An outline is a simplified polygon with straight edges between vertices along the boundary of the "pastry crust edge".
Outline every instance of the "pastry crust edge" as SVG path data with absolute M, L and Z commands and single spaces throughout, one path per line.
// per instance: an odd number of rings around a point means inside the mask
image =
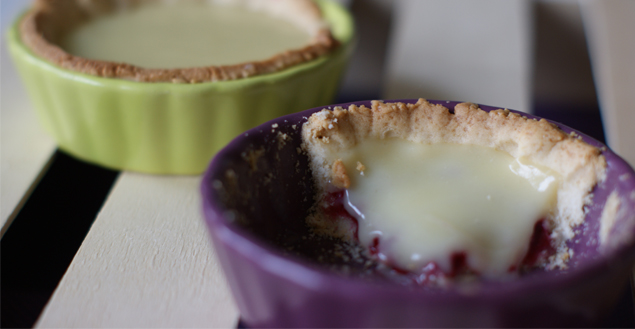
M 225 4 L 232 3 L 239 5 L 243 4 L 258 10 L 270 11 L 289 20 L 307 30 L 311 36 L 309 43 L 302 48 L 287 50 L 265 60 L 227 65 L 172 69 L 150 69 L 130 64 L 99 60 L 88 59 L 68 53 L 57 44 L 59 37 L 92 17 L 130 6 L 135 6 L 152 0 L 91 0 L 87 1 L 73 0 L 37 0 L 32 8 L 23 18 L 19 25 L 21 39 L 27 47 L 37 55 L 65 69 L 100 77 L 122 79 L 143 82 L 195 83 L 236 80 L 280 71 L 318 58 L 331 52 L 341 44 L 334 38 L 324 21 L 319 7 L 312 0 L 285 0 L 270 8 L 262 5 L 268 3 L 251 0 L 230 0 L 218 1 Z

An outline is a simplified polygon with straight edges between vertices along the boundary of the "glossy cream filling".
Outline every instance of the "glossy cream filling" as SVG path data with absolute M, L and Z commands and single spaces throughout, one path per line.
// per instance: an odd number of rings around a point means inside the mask
M 267 59 L 286 50 L 300 48 L 309 43 L 310 38 L 309 34 L 287 21 L 273 17 L 267 14 L 232 5 L 213 5 L 202 2 L 182 1 L 177 3 L 165 3 L 159 2 L 98 17 L 75 30 L 62 41 L 62 48 L 74 55 L 91 59 L 125 63 L 147 68 L 181 68 L 236 64 Z
M 362 245 L 371 246 L 375 237 L 379 238 L 379 257 L 391 264 L 405 270 L 416 271 L 434 261 L 447 273 L 451 268 L 450 259 L 453 252 L 465 252 L 470 268 L 485 276 L 498 276 L 508 272 L 511 266 L 518 265 L 527 252 L 535 223 L 555 207 L 559 178 L 557 174 L 521 159 L 516 159 L 504 152 L 482 146 L 446 144 L 420 144 L 395 139 L 367 140 L 346 151 L 332 156 L 343 160 L 352 183 L 347 191 L 349 212 L 356 213 L 359 222 L 358 237 Z

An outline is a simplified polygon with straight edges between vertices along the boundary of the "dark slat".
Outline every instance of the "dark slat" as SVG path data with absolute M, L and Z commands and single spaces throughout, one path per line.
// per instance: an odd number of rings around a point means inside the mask
M 7 230 L 1 241 L 1 324 L 3 328 L 16 327 L 32 327 L 70 264 L 106 198 L 119 172 L 99 167 L 77 160 L 58 150 L 53 156 L 51 165 Z

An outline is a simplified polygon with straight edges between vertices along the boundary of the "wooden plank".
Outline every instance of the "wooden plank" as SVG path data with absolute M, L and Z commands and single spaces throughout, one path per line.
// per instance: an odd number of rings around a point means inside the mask
M 598 92 L 606 138 L 609 146 L 628 161 L 631 165 L 635 165 L 635 100 L 635 1 L 629 0 L 615 0 L 609 1 L 589 0 L 581 2 L 586 33 L 588 37 L 595 82 Z
M 531 111 L 530 97 L 531 59 L 531 11 L 527 0 L 404 0 L 397 3 L 389 54 L 384 98 L 390 99 L 423 97 L 433 99 L 460 100 L 510 108 L 527 112 Z
M 37 323 L 37 327 L 228 327 L 236 325 L 238 314 L 211 245 L 203 220 L 198 189 L 200 177 L 182 177 L 156 176 L 132 173 L 122 173 L 72 263 Z
M 22 203 L 55 150 L 55 143 L 42 129 L 37 120 L 26 93 L 8 53 L 6 42 L 2 40 L 0 48 L 0 224 L 3 235 Z M 29 1 L 17 0 L 1 0 L 0 5 L 0 21 L 2 26 L 0 35 L 4 36 L 9 27 L 22 11 L 29 5 Z

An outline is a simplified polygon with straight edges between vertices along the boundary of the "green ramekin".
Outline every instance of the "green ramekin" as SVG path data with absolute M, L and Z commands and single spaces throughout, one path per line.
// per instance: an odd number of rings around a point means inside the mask
M 213 155 L 236 136 L 246 130 L 279 116 L 332 103 L 353 46 L 354 26 L 350 13 L 336 2 L 321 0 L 319 4 L 327 21 L 331 24 L 332 33 L 341 43 L 340 47 L 330 54 L 276 73 L 236 80 L 193 84 L 147 83 L 97 77 L 63 69 L 37 56 L 21 42 L 17 20 L 6 36 L 9 49 L 42 124 L 57 142 L 61 149 L 83 160 L 110 168 L 158 174 L 201 174 Z

